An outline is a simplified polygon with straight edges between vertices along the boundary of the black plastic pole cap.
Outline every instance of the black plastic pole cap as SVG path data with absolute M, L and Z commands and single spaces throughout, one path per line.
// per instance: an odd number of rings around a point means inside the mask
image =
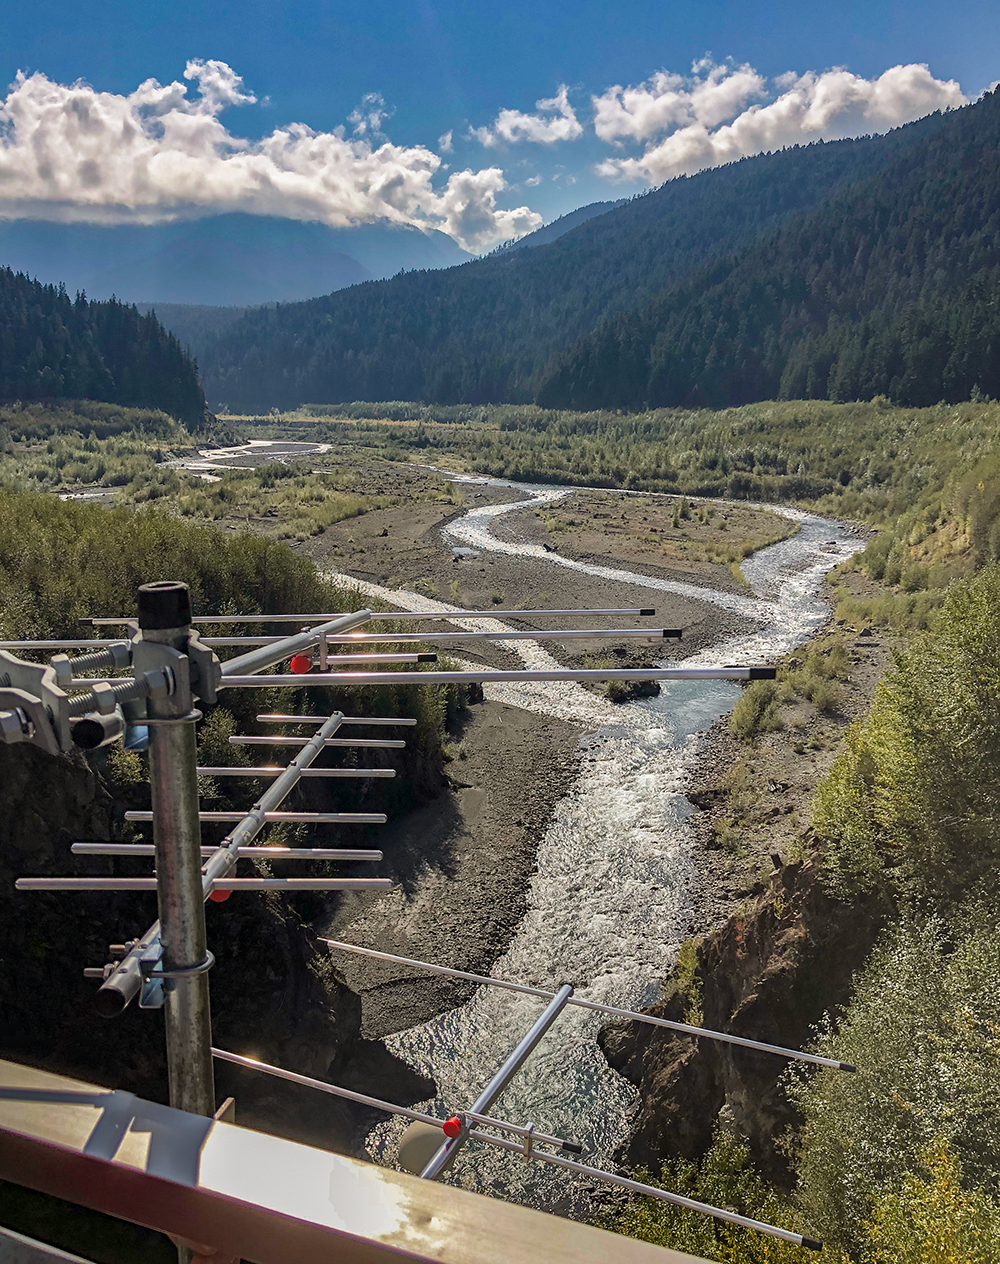
M 191 609 L 188 585 L 178 581 L 158 581 L 139 586 L 138 592 L 138 622 L 140 629 L 161 630 L 187 626 L 191 619 Z

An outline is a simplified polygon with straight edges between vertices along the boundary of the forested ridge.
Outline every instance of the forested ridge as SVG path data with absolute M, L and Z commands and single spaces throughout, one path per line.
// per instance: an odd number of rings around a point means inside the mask
M 550 407 L 705 405 L 717 407 L 775 398 L 869 399 L 880 393 L 909 407 L 964 400 L 977 390 L 993 398 L 1000 393 L 1000 315 L 996 303 L 1000 266 L 1000 96 L 996 90 L 974 106 L 950 114 L 916 146 L 858 184 L 837 193 L 827 204 L 769 233 L 760 242 L 705 267 L 633 311 L 610 318 L 572 350 L 539 390 L 539 402 Z
M 173 335 L 166 332 L 154 314 L 145 315 L 115 300 L 91 303 L 83 294 L 72 300 L 62 287 L 44 285 L 8 268 L 0 268 L 0 402 L 87 399 L 128 406 L 161 409 L 194 430 L 205 424 L 205 402 L 196 367 Z
M 506 251 L 448 270 L 409 273 L 384 282 L 371 282 L 307 302 L 254 310 L 225 330 L 203 355 L 205 387 L 212 404 L 241 412 L 352 400 L 420 399 L 438 402 L 531 402 L 567 349 L 611 314 L 627 312 L 704 265 L 825 203 L 835 193 L 869 179 L 943 128 L 949 120 L 934 115 L 884 137 L 822 144 L 761 156 L 671 183 L 584 223 L 549 244 Z

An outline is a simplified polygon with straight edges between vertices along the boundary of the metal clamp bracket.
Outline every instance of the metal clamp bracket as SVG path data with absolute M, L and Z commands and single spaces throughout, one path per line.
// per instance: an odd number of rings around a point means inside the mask
M 206 950 L 206 955 L 204 959 L 195 965 L 171 970 L 144 969 L 144 958 L 140 958 L 140 969 L 146 978 L 165 980 L 180 978 L 189 978 L 206 972 L 214 966 L 216 958 L 210 950 Z

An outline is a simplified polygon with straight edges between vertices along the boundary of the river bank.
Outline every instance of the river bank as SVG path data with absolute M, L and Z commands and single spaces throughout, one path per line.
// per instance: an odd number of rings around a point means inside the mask
M 683 794 L 703 731 L 731 709 L 740 692 L 728 682 L 673 682 L 661 697 L 616 706 L 573 685 L 485 685 L 490 701 L 577 724 L 583 731 L 577 777 L 554 811 L 528 882 L 525 916 L 490 972 L 550 989 L 568 978 L 586 997 L 628 1007 L 650 1003 L 689 928 L 701 881 L 685 821 L 692 811 Z M 861 539 L 840 525 L 793 511 L 764 510 L 764 521 L 787 515 L 780 542 L 747 560 L 755 591 L 750 592 L 731 570 L 726 585 L 692 584 L 692 574 L 615 556 L 571 558 L 537 540 L 537 516 L 569 491 L 461 480 L 465 506 L 414 532 L 396 556 L 419 549 L 408 565 L 422 582 L 393 588 L 361 575 L 364 548 L 353 563 L 338 557 L 341 585 L 356 585 L 359 604 L 374 597 L 409 610 L 452 611 L 460 620 L 462 609 L 518 605 L 567 609 L 591 606 L 656 606 L 656 624 L 685 627 L 685 640 L 669 652 L 701 666 L 721 662 L 772 662 L 814 633 L 830 615 L 814 594 L 823 574 L 861 545 Z M 611 1163 L 626 1134 L 637 1095 L 606 1064 L 595 1043 L 600 1022 L 575 1011 L 566 1014 L 505 1095 L 505 1114 L 584 1141 L 590 1162 Z M 438 1094 L 425 1108 L 449 1114 L 467 1100 L 499 1049 L 514 1044 L 536 1009 L 532 1002 L 488 989 L 477 991 L 466 1004 L 385 1037 L 391 1053 L 436 1082 Z M 449 1177 L 461 1185 L 579 1216 L 592 1215 L 591 1190 L 470 1150 Z M 474 642 L 461 657 L 538 667 L 552 666 L 584 649 L 576 642 L 525 641 L 483 652 Z M 390 1121 L 370 1133 L 367 1151 L 380 1162 L 393 1163 L 399 1128 Z M 510 612 L 489 623 L 493 629 L 551 626 L 547 617 Z M 491 581 L 501 573 L 536 589 L 516 603 Z M 333 529 L 350 532 L 356 549 L 375 523 L 359 520 Z M 366 542 L 385 549 L 399 523 L 383 524 Z M 600 620 L 621 627 L 637 623 L 634 615 Z M 650 657 L 666 658 L 661 642 Z
M 506 949 L 526 911 L 527 890 L 536 865 L 537 849 L 556 808 L 577 775 L 580 726 L 485 700 L 471 708 L 451 746 L 447 790 L 437 799 L 380 830 L 379 842 L 386 858 L 378 867 L 399 883 L 389 892 L 349 894 L 313 926 L 319 935 L 475 973 L 487 973 Z M 467 1001 L 476 988 L 466 983 L 333 950 L 332 959 L 338 972 L 361 1001 L 361 1035 L 375 1040 L 424 1022 Z
M 719 717 L 704 734 L 685 794 L 695 810 L 689 819 L 698 878 L 689 934 L 702 935 L 722 925 L 745 901 L 761 894 L 773 869 L 808 856 L 811 846 L 810 811 L 815 788 L 831 769 L 850 724 L 868 712 L 876 686 L 889 665 L 897 637 L 888 632 L 835 624 L 832 618 L 812 638 L 808 652 L 814 655 L 846 654 L 846 667 L 832 677 L 831 704 L 822 709 L 809 699 L 783 689 L 786 699 L 778 709 L 780 728 L 743 738 L 733 733 L 729 714 Z M 837 578 L 851 596 L 870 599 L 882 588 L 857 572 L 848 571 Z M 791 651 L 777 664 L 787 676 L 802 668 L 806 651 L 802 647 Z
M 785 674 L 798 670 L 806 653 L 817 656 L 845 653 L 847 666 L 837 678 L 836 704 L 824 710 L 798 695 L 785 697 L 780 728 L 742 738 L 733 733 L 729 716 L 720 717 L 705 734 L 685 792 L 695 811 L 689 820 L 697 874 L 688 943 L 682 966 L 669 971 L 660 999 L 645 1012 L 796 1048 L 807 1042 L 819 1022 L 848 1000 L 856 971 L 865 963 L 889 909 L 876 897 L 845 901 L 830 894 L 822 879 L 822 862 L 810 826 L 811 803 L 818 784 L 833 766 L 849 725 L 868 711 L 878 683 L 891 661 L 896 637 L 867 628 L 854 628 L 831 620 L 807 648 L 785 656 Z M 796 1118 L 779 1082 L 787 1064 L 782 1059 L 743 1052 L 707 1040 L 695 1041 L 637 1023 L 606 1024 L 598 1038 L 609 1065 L 636 1087 L 637 1096 L 617 1158 L 624 1166 L 645 1165 L 655 1170 L 667 1158 L 698 1159 L 707 1151 L 719 1121 L 749 1139 L 756 1164 L 779 1188 L 789 1188 L 788 1156 L 780 1139 Z M 850 570 L 837 579 L 853 598 L 878 597 L 879 585 Z

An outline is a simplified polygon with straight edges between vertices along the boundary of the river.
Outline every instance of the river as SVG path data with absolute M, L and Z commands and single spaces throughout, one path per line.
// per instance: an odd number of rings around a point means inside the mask
M 574 721 L 582 727 L 580 776 L 558 807 L 540 849 L 525 916 L 512 943 L 493 968 L 493 975 L 551 989 L 568 980 L 583 997 L 632 1009 L 653 1002 L 689 923 L 694 871 L 684 788 L 706 729 L 735 705 L 740 689 L 726 681 L 666 683 L 659 697 L 615 706 L 574 684 L 487 684 L 487 698 Z M 523 556 L 656 591 L 696 598 L 749 619 L 748 631 L 684 661 L 690 664 L 770 663 L 812 634 L 830 614 L 818 592 L 824 574 L 863 545 L 844 525 L 800 511 L 767 506 L 799 523 L 797 534 L 754 555 L 741 565 L 753 593 L 743 596 L 569 559 L 515 538 L 499 538 L 493 528 L 506 515 L 565 497 L 573 490 L 455 476 L 457 481 L 501 484 L 524 494 L 518 501 L 475 508 L 443 528 L 449 546 Z M 586 1163 L 606 1167 L 626 1135 L 635 1090 L 607 1067 L 595 1041 L 601 1018 L 570 1006 L 562 1015 L 493 1110 L 503 1118 L 584 1142 Z M 484 987 L 465 1005 L 385 1041 L 393 1052 L 436 1080 L 440 1097 L 423 1107 L 443 1117 L 468 1104 L 540 1011 L 542 1001 Z M 586 1183 L 496 1150 L 470 1143 L 446 1180 L 471 1190 L 583 1217 L 591 1211 Z M 344 579 L 362 591 L 410 610 L 455 611 L 461 609 L 417 594 Z M 392 1119 L 371 1132 L 367 1145 L 374 1160 L 393 1166 L 401 1123 Z M 538 642 L 506 642 L 530 669 L 559 666 Z M 501 620 L 478 621 L 474 627 L 510 630 Z

